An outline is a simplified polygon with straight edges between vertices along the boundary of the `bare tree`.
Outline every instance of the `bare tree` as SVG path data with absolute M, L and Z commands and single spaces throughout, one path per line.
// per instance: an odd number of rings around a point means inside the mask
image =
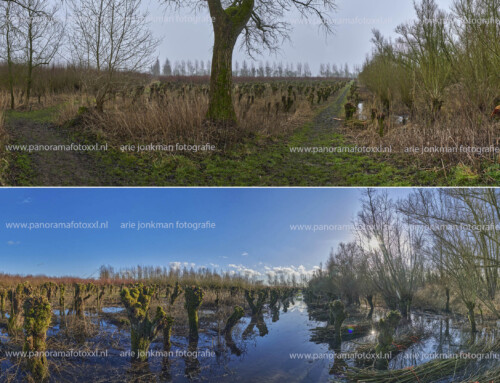
M 449 56 L 450 48 L 448 41 L 448 29 L 445 21 L 447 16 L 445 12 L 439 9 L 435 0 L 423 0 L 419 3 L 415 2 L 414 6 L 418 19 L 411 23 L 398 26 L 396 31 L 400 36 L 398 40 L 402 47 L 400 53 L 402 60 L 406 67 L 414 69 L 417 77 L 416 86 L 420 88 L 426 97 L 429 111 L 435 115 L 439 112 L 443 103 L 444 91 L 451 81 L 452 70 Z
M 264 48 L 270 51 L 278 49 L 279 45 L 289 36 L 290 24 L 286 20 L 285 15 L 292 11 L 296 11 L 304 18 L 316 17 L 327 33 L 332 32 L 333 23 L 328 13 L 335 9 L 336 0 L 187 0 L 161 0 L 166 4 L 176 8 L 187 7 L 194 9 L 208 8 L 213 21 L 214 41 L 210 90 L 210 98 L 207 119 L 212 122 L 232 125 L 236 123 L 236 115 L 232 101 L 232 65 L 233 51 L 238 39 L 242 34 L 241 46 L 251 57 L 261 53 Z
M 403 216 L 397 214 L 396 206 L 386 193 L 378 194 L 372 188 L 365 192 L 362 202 L 362 211 L 358 214 L 357 225 L 357 232 L 361 248 L 368 253 L 367 259 L 371 261 L 370 268 L 372 282 L 383 297 L 388 307 L 392 309 L 398 309 L 404 317 L 408 317 L 413 298 L 421 278 L 424 253 L 423 230 L 413 228 Z
M 474 309 L 479 299 L 498 318 L 500 314 L 496 308 L 495 301 L 498 283 L 500 260 L 500 203 L 500 192 L 494 189 L 450 189 L 437 192 L 425 190 L 415 191 L 401 206 L 401 210 L 410 216 L 414 221 L 422 224 L 430 234 L 432 240 L 439 249 L 444 252 L 444 256 L 439 256 L 435 252 L 431 253 L 436 264 L 444 269 L 468 311 L 472 329 L 475 330 Z
M 29 103 L 33 79 L 33 71 L 40 66 L 49 65 L 55 56 L 60 47 L 64 32 L 63 25 L 56 15 L 59 9 L 55 6 L 50 8 L 45 0 L 25 0 L 26 6 L 21 14 L 21 18 L 19 24 L 19 31 L 24 42 L 24 61 L 26 65 L 26 99 Z
M 14 80 L 13 68 L 19 48 L 19 33 L 15 15 L 19 12 L 19 8 L 16 3 L 10 2 L 5 2 L 0 5 L 0 32 L 1 42 L 4 49 L 0 50 L 0 57 L 6 61 L 8 69 L 8 79 L 10 98 L 10 105 L 11 109 L 15 109 Z
M 102 112 L 106 101 L 110 98 L 124 78 L 124 73 L 145 70 L 151 65 L 154 60 L 153 55 L 158 47 L 159 41 L 153 37 L 148 27 L 147 15 L 140 12 L 140 0 L 71 0 L 71 6 L 74 18 L 71 36 L 71 42 L 76 60 L 82 68 L 86 69 L 85 78 L 87 85 L 95 94 L 97 110 Z

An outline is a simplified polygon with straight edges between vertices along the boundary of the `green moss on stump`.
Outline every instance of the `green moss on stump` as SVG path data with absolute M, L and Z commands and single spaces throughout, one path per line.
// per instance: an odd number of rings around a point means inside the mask
M 74 286 L 74 304 L 73 308 L 77 317 L 83 320 L 84 316 L 85 306 L 85 301 L 91 297 L 91 292 L 93 288 L 93 283 L 84 284 L 80 283 L 76 283 Z
M 151 319 L 149 311 L 151 300 L 155 292 L 154 288 L 149 288 L 140 284 L 131 288 L 123 288 L 120 294 L 122 302 L 126 308 L 131 328 L 131 348 L 133 360 L 138 360 L 143 362 L 147 361 L 148 357 L 147 353 L 151 343 L 157 336 L 159 332 L 165 328 L 169 321 L 165 312 L 160 306 L 157 307 L 155 316 Z
M 7 290 L 0 288 L 0 317 L 3 319 L 5 315 L 5 301 L 7 297 Z
M 8 291 L 8 298 L 10 302 L 11 309 L 10 314 L 8 321 L 8 332 L 10 336 L 15 336 L 19 335 L 22 329 L 23 323 L 23 304 L 25 299 L 30 296 L 33 290 L 28 282 L 23 282 L 25 283 L 18 284 L 16 288 Z
M 253 290 L 245 290 L 245 297 L 252 311 L 252 315 L 254 316 L 258 315 L 262 312 L 263 306 L 268 295 L 268 289 L 262 289 L 257 292 L 257 298 L 255 295 L 255 291 Z M 256 303 L 255 299 L 257 299 Z
M 25 340 L 23 348 L 24 352 L 31 353 L 27 361 L 28 368 L 31 373 L 33 378 L 37 383 L 45 380 L 49 377 L 48 363 L 44 353 L 46 349 L 46 333 L 50 325 L 51 319 L 51 306 L 46 296 L 28 297 L 23 305 L 24 311 L 24 324 Z
M 201 304 L 203 300 L 204 295 L 204 291 L 200 288 L 196 286 L 192 286 L 185 289 L 185 307 L 188 313 L 189 327 L 189 340 L 198 340 L 199 336 L 198 331 L 198 311 Z
M 170 301 L 170 305 L 172 305 L 173 306 L 178 297 L 182 294 L 183 291 L 181 286 L 180 286 L 179 282 L 176 282 L 172 294 L 171 292 Z
M 231 332 L 233 328 L 244 315 L 244 311 L 242 307 L 238 306 L 236 306 L 233 312 L 226 322 L 226 325 L 223 332 L 226 334 L 231 333 Z
M 171 316 L 167 316 L 162 320 L 164 320 L 163 329 L 163 335 L 164 351 L 169 351 L 171 347 L 171 338 L 174 320 Z

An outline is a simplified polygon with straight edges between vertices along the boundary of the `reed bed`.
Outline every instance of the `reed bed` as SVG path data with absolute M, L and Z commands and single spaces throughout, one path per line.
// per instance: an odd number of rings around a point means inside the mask
M 476 358 L 461 357 L 459 352 L 459 357 L 455 357 L 444 359 L 435 359 L 417 366 L 395 370 L 389 370 L 361 369 L 353 367 L 349 368 L 346 373 L 347 379 L 360 383 L 433 383 L 448 377 L 453 378 L 453 381 L 460 381 L 474 374 L 479 370 L 478 361 Z M 482 354 L 497 353 L 500 349 L 500 341 L 486 343 L 481 342 L 471 346 L 468 352 L 471 354 Z
M 423 115 L 414 115 L 410 121 L 403 123 L 403 119 L 408 120 L 408 116 L 404 117 L 406 111 L 402 110 L 387 117 L 384 124 L 384 134 L 380 134 L 380 124 L 377 119 L 371 120 L 370 110 L 376 109 L 374 100 L 365 102 L 362 129 L 351 129 L 348 133 L 353 137 L 359 145 L 391 147 L 392 152 L 408 155 L 417 161 L 429 165 L 438 163 L 447 170 L 453 164 L 461 163 L 468 166 L 476 167 L 485 162 L 494 164 L 500 162 L 500 154 L 494 149 L 499 147 L 500 141 L 500 120 L 488 118 L 483 114 L 462 108 L 458 106 L 445 104 L 445 108 L 439 117 L 431 121 Z M 418 147 L 418 151 L 413 150 Z

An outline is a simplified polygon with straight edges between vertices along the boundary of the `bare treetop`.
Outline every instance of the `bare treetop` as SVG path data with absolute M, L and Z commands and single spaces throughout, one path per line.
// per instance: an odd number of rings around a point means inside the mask
M 177 9 L 184 7 L 190 8 L 196 11 L 208 7 L 212 18 L 223 17 L 251 10 L 250 21 L 243 27 L 243 39 L 240 46 L 251 56 L 262 53 L 263 48 L 269 51 L 277 51 L 284 40 L 288 39 L 293 20 L 288 18 L 294 11 L 299 13 L 302 20 L 307 20 L 318 25 L 327 35 L 333 32 L 334 22 L 331 16 L 336 7 L 336 0 L 330 0 L 236 0 L 232 1 L 228 0 L 163 0 L 164 3 Z

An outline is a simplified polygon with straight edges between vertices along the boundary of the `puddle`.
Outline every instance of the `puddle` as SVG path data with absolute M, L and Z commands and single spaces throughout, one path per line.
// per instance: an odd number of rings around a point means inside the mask
M 100 310 L 104 313 L 118 313 L 123 312 L 126 310 L 122 307 L 105 307 Z
M 362 102 L 358 104 L 357 109 L 358 119 L 366 122 L 367 118 L 364 114 L 364 103 Z

